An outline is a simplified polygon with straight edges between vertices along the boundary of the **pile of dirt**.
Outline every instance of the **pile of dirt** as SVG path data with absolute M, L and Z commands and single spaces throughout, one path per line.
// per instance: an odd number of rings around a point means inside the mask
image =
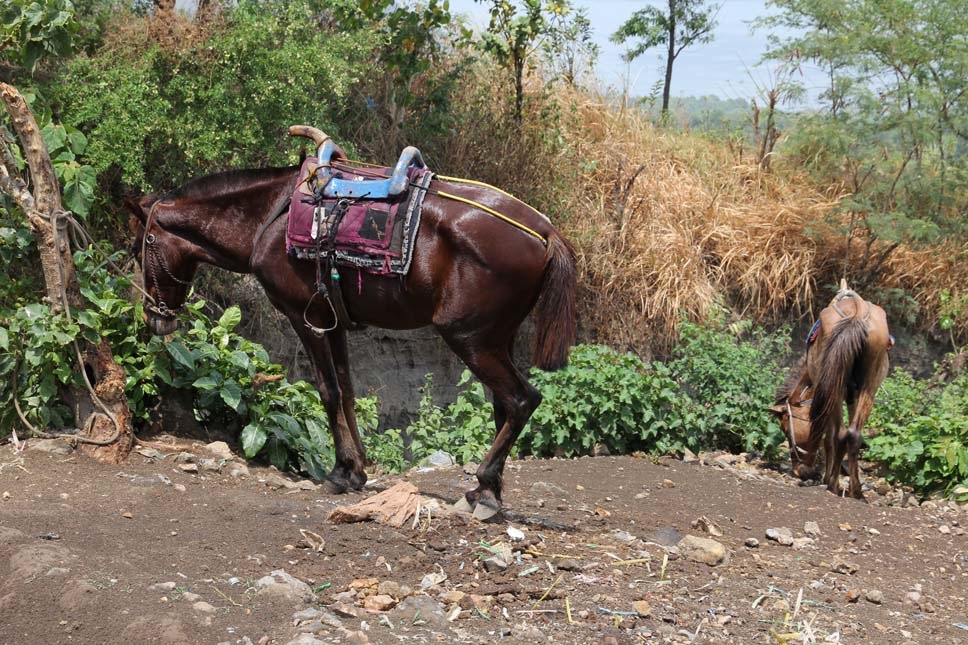
M 506 474 L 506 512 L 500 521 L 483 524 L 445 509 L 473 484 L 472 468 L 451 467 L 376 479 L 364 492 L 330 498 L 315 485 L 237 460 L 223 445 L 143 444 L 122 467 L 99 465 L 74 454 L 63 444 L 38 443 L 22 455 L 0 448 L 0 643 L 203 643 L 596 642 L 821 643 L 954 643 L 968 640 L 968 511 L 949 502 L 919 502 L 885 486 L 867 492 L 869 503 L 834 498 L 821 487 L 803 487 L 789 477 L 732 455 L 706 455 L 684 461 L 610 457 L 510 462 Z M 333 524 L 326 519 L 336 507 L 359 502 L 403 480 L 413 483 L 430 503 L 399 529 L 377 523 Z

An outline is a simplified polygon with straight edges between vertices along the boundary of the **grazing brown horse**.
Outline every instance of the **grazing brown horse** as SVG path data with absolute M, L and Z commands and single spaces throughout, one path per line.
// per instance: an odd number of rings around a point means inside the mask
M 849 485 L 848 493 L 852 498 L 863 499 L 858 462 L 863 428 L 871 412 L 876 392 L 887 375 L 889 365 L 888 352 L 893 343 L 883 308 L 865 300 L 842 281 L 840 290 L 828 306 L 821 311 L 817 327 L 811 335 L 801 373 L 774 407 L 789 437 L 795 474 L 805 479 L 814 476 L 816 455 L 822 440 L 824 446 L 826 463 L 824 481 L 831 492 L 840 496 L 840 473 L 844 455 L 848 460 Z M 847 403 L 849 425 L 844 428 L 842 408 Z M 795 411 L 804 408 L 809 410 L 808 416 Z M 809 417 L 809 425 L 805 425 L 804 419 Z
M 545 216 L 501 191 L 484 185 L 441 181 L 435 178 L 423 205 L 411 266 L 406 276 L 383 276 L 344 269 L 342 296 L 350 319 L 356 323 L 394 329 L 410 329 L 432 325 L 481 382 L 493 392 L 496 438 L 476 473 L 479 485 L 459 505 L 483 519 L 496 513 L 502 506 L 502 474 L 509 451 L 542 397 L 512 362 L 514 336 L 527 315 L 535 309 L 536 337 L 533 364 L 548 371 L 564 367 L 574 338 L 576 273 L 572 248 Z M 176 312 L 183 303 L 198 264 L 206 263 L 235 272 L 255 274 L 274 306 L 288 318 L 312 361 L 316 384 L 325 405 L 334 443 L 335 463 L 325 482 L 332 493 L 361 488 L 366 482 L 364 449 L 357 427 L 345 329 L 326 302 L 317 296 L 315 263 L 290 257 L 286 250 L 286 217 L 280 216 L 293 193 L 300 167 L 228 171 L 199 178 L 169 193 L 148 195 L 128 205 L 137 217 L 134 245 L 142 265 L 145 287 L 152 303 L 145 306 L 147 324 L 154 334 L 166 335 L 177 329 Z M 538 233 L 531 235 L 486 211 L 496 212 Z M 326 135 L 300 125 L 320 143 Z M 314 334 L 308 326 L 332 329 L 323 335 Z M 459 201 L 435 194 L 444 188 Z

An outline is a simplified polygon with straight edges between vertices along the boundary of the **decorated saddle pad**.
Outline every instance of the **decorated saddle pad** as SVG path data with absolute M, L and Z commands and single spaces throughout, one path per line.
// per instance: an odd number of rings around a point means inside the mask
M 356 267 L 368 272 L 383 275 L 397 274 L 404 275 L 409 269 L 420 218 L 420 209 L 433 173 L 423 168 L 412 168 L 409 172 L 411 187 L 399 195 L 379 200 L 349 199 L 335 231 L 336 258 L 339 265 Z M 337 218 L 337 199 L 325 199 L 318 205 L 314 204 L 311 183 L 305 179 L 318 167 L 317 159 L 310 157 L 304 161 L 290 205 L 287 227 L 287 253 L 301 259 L 315 259 L 318 250 L 325 254 L 329 248 L 329 238 Z M 333 177 L 364 181 L 363 176 L 355 176 L 351 171 L 334 170 Z M 391 170 L 387 168 L 367 169 L 367 175 L 388 177 Z

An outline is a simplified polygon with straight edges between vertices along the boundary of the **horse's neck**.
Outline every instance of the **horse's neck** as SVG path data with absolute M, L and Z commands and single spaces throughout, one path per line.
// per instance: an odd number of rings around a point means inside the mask
M 191 233 L 191 240 L 204 254 L 200 261 L 235 272 L 246 273 L 250 271 L 250 259 L 254 251 L 255 238 L 263 231 L 263 223 L 285 203 L 288 191 L 292 188 L 287 184 L 279 183 L 257 198 L 253 198 L 251 187 L 238 191 L 238 196 L 224 195 L 207 203 L 200 203 L 195 216 L 178 222 L 177 226 Z

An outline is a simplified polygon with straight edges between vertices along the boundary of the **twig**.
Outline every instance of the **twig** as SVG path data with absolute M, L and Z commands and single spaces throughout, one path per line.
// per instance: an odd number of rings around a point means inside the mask
M 646 564 L 651 562 L 651 558 L 637 558 L 639 559 L 620 560 L 611 564 L 617 566 L 621 566 L 646 563 Z
M 542 595 L 541 597 L 532 604 L 532 609 L 534 608 L 548 596 L 554 587 L 562 578 L 564 574 L 560 574 L 552 583 Z
M 573 620 L 570 607 L 570 598 L 566 596 L 565 601 L 565 607 L 567 620 L 568 624 L 576 624 L 576 621 Z
M 243 605 L 235 601 L 216 587 L 212 586 L 211 588 L 220 596 L 228 602 L 233 605 L 237 607 L 243 607 Z

